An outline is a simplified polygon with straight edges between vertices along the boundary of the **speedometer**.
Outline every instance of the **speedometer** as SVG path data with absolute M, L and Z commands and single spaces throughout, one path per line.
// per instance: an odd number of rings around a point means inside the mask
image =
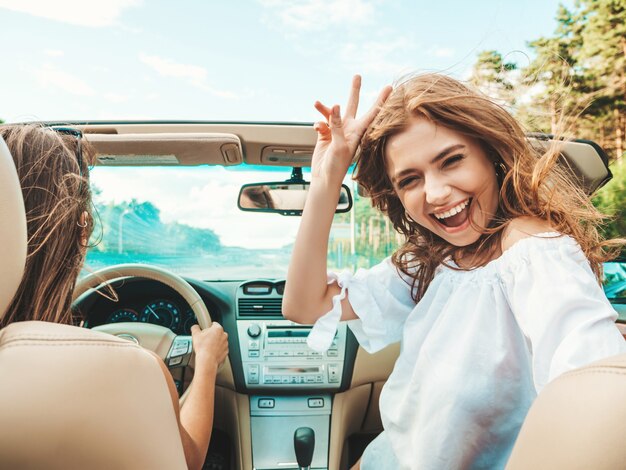
M 185 316 L 185 322 L 183 328 L 183 334 L 187 335 L 191 335 L 191 328 L 194 324 L 198 324 L 197 318 L 196 317 L 192 309 L 188 309 Z
M 181 322 L 181 317 L 179 308 L 174 303 L 167 300 L 156 300 L 146 305 L 141 314 L 140 321 L 142 322 L 154 324 L 166 327 L 174 331 L 178 330 Z
M 138 321 L 138 313 L 131 309 L 119 309 L 112 313 L 109 317 L 107 321 L 108 323 L 129 322 L 134 322 Z

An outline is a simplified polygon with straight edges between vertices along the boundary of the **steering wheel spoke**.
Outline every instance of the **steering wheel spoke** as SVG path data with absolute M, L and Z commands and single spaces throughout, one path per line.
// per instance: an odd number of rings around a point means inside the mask
M 182 367 L 186 367 L 189 363 L 193 352 L 192 343 L 192 337 L 188 335 L 180 335 L 175 337 L 165 359 L 166 366 L 171 369 Z

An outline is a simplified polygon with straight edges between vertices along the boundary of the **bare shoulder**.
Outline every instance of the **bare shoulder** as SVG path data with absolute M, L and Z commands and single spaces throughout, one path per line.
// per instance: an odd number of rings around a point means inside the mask
M 505 230 L 502 239 L 502 251 L 505 251 L 518 241 L 536 234 L 554 231 L 554 228 L 549 225 L 547 221 L 539 218 L 527 216 L 524 216 L 513 219 L 509 224 Z

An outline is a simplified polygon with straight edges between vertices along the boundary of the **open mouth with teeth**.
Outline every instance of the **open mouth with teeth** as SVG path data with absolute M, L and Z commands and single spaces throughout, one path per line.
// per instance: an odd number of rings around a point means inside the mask
M 444 212 L 430 214 L 432 218 L 436 220 L 441 225 L 447 228 L 458 228 L 465 224 L 469 219 L 469 210 L 472 199 L 471 197 L 456 206 Z

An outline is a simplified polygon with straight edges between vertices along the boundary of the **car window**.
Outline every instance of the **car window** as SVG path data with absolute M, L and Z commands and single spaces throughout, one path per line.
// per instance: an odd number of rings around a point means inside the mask
M 301 218 L 284 216 L 278 214 L 245 212 L 236 208 L 240 185 L 262 181 L 284 181 L 290 177 L 291 168 L 283 168 L 242 165 L 234 167 L 207 166 L 193 167 L 95 167 L 91 173 L 96 226 L 90 243 L 85 272 L 120 263 L 149 263 L 164 267 L 182 275 L 203 279 L 226 280 L 285 277 L 295 238 Z M 354 269 L 373 265 L 392 253 L 400 240 L 381 213 L 371 208 L 370 199 L 359 197 L 354 190 L 355 206 L 351 212 L 335 215 L 329 241 L 328 264 L 331 270 Z M 353 189 L 355 184 L 348 176 L 345 182 Z

